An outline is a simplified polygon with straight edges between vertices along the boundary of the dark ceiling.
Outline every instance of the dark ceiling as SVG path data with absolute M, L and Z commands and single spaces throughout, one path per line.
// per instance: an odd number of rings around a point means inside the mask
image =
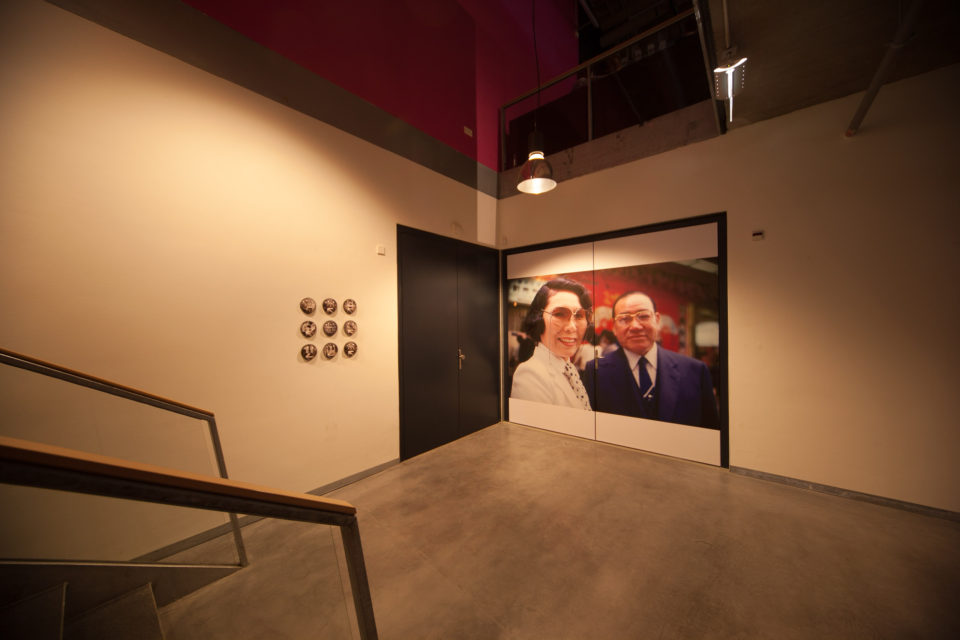
M 541 130 L 550 132 L 544 149 L 548 155 L 710 99 L 713 90 L 703 53 L 703 41 L 710 52 L 710 69 L 715 63 L 747 57 L 743 89 L 735 96 L 733 118 L 717 124 L 716 130 L 733 129 L 868 89 L 888 50 L 895 53 L 883 77 L 887 83 L 960 61 L 960 0 L 700 0 L 701 16 L 707 31 L 702 39 L 692 16 L 627 48 L 609 61 L 592 65 L 590 76 L 591 112 L 588 117 L 585 73 L 579 74 L 578 85 L 561 98 L 542 106 L 537 117 L 518 108 L 515 116 L 508 111 L 508 133 L 504 142 L 503 169 L 514 168 L 525 160 L 527 137 L 537 119 Z M 694 0 L 578 0 L 581 62 L 591 59 L 695 7 Z M 904 21 L 910 26 L 903 46 L 890 46 Z M 837 124 L 838 136 L 846 130 L 849 121 Z M 910 11 L 916 7 L 916 17 L 910 21 Z
M 733 128 L 866 90 L 901 22 L 915 0 L 704 0 L 712 25 L 712 42 L 716 59 L 724 59 L 728 32 L 731 56 L 748 58 L 745 89 L 735 100 Z M 578 0 L 580 17 L 581 60 L 591 57 L 691 6 L 691 0 Z M 922 3 L 909 40 L 898 52 L 887 77 L 888 83 L 960 61 L 960 3 L 956 0 L 918 0 Z
M 730 45 L 737 48 L 737 55 L 748 57 L 745 90 L 736 98 L 733 127 L 745 125 L 867 89 L 899 27 L 901 19 L 916 0 L 806 0 L 800 1 L 728 0 Z M 912 76 L 960 61 L 960 3 L 955 0 L 918 0 L 922 3 L 908 43 L 900 49 L 890 68 L 887 82 Z M 722 0 L 710 0 L 715 46 L 720 53 L 724 46 Z
M 581 62 L 594 57 L 688 8 L 692 5 L 691 0 L 578 0 L 580 54 Z
M 591 75 L 593 95 L 592 115 L 570 115 L 576 108 L 559 102 L 575 103 L 583 82 L 560 100 L 543 106 L 539 118 L 548 156 L 554 153 L 554 175 L 559 181 L 654 154 L 773 117 L 868 90 L 875 77 L 883 79 L 876 100 L 883 100 L 882 85 L 960 62 L 960 0 L 698 0 L 706 31 L 702 39 L 692 18 L 678 24 L 671 35 L 663 31 L 624 49 L 615 65 L 595 65 Z M 664 22 L 695 5 L 694 0 L 579 0 L 581 62 Z M 724 102 L 721 112 L 711 117 L 702 108 L 712 96 L 712 64 L 747 57 L 743 89 L 735 96 L 732 122 Z M 505 137 L 500 197 L 512 195 L 512 176 L 525 159 L 525 134 L 533 125 L 529 115 L 507 121 L 516 128 Z M 865 115 L 857 130 L 870 130 L 870 100 L 866 98 L 836 128 L 837 137 L 848 131 L 861 109 Z M 579 146 L 584 140 L 601 138 L 612 131 L 599 145 Z M 709 74 L 700 41 L 705 41 L 711 65 Z M 576 130 L 586 120 L 592 121 L 592 133 Z M 655 119 L 656 125 L 627 128 Z

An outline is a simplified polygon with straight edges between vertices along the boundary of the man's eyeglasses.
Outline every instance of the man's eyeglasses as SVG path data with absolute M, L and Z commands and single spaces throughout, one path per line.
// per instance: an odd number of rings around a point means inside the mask
M 565 324 L 570 322 L 571 318 L 578 323 L 589 323 L 592 318 L 592 311 L 585 309 L 579 309 L 575 311 L 565 307 L 558 307 L 554 309 L 546 312 L 558 321 Z
M 615 315 L 615 320 L 618 325 L 625 327 L 630 326 L 635 318 L 642 324 L 649 323 L 653 318 L 653 314 L 648 311 L 640 311 L 633 313 L 623 313 Z

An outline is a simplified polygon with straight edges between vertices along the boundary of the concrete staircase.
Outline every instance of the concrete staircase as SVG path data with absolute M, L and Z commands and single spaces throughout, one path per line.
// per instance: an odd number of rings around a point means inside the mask
M 67 586 L 65 582 L 0 607 L 0 637 L 9 640 L 59 640 L 63 637 L 65 596 Z
M 99 605 L 72 618 L 65 617 L 65 605 L 69 589 L 66 582 L 0 608 L 0 636 L 6 640 L 163 640 L 164 636 L 161 628 L 152 586 L 147 584 Z
M 64 640 L 99 640 L 103 639 L 132 640 L 164 640 L 152 585 L 146 584 L 96 607 L 65 623 Z
M 200 588 L 238 571 L 240 567 L 230 566 L 211 567 L 147 565 L 119 566 L 88 564 L 45 563 L 41 564 L 19 563 L 0 567 L 0 639 L 12 640 L 164 640 L 157 607 L 168 604 Z

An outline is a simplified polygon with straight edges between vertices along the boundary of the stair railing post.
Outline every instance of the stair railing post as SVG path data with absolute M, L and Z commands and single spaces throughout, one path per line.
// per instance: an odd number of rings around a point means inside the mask
M 357 519 L 354 515 L 351 522 L 340 525 L 340 529 L 356 612 L 361 640 L 378 640 L 371 597 Z

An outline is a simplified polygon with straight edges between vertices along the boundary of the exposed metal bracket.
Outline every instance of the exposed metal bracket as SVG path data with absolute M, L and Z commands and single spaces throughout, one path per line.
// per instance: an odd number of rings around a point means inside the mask
M 706 24 L 707 19 L 702 12 L 700 0 L 693 0 L 693 8 L 696 19 L 700 44 L 704 62 L 705 76 L 708 87 L 713 87 L 713 69 L 717 66 L 713 54 L 713 50 L 710 44 L 712 39 Z M 723 103 L 714 99 L 713 115 L 719 136 L 726 133 L 726 116 L 723 110 Z
M 892 42 L 888 45 L 886 53 L 881 61 L 865 94 L 845 133 L 845 137 L 851 137 L 856 134 L 864 118 L 872 103 L 885 81 L 892 63 L 901 49 L 910 38 L 920 10 L 925 0 L 914 0 L 903 19 L 896 33 Z

